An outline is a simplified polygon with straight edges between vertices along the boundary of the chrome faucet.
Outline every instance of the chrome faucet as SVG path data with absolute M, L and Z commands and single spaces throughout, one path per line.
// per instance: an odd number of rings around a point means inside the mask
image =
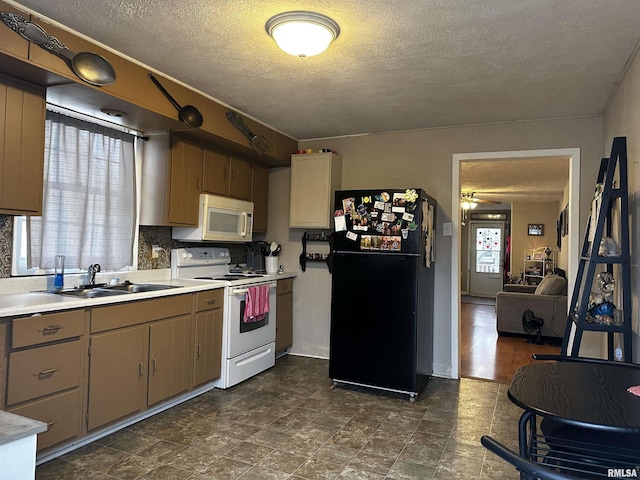
M 88 269 L 89 279 L 88 283 L 91 285 L 95 285 L 95 277 L 96 273 L 101 271 L 101 267 L 100 264 L 91 264 Z

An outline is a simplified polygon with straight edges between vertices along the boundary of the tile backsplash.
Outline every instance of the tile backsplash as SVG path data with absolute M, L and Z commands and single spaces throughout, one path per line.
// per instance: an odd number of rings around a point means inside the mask
M 12 249 L 13 247 L 13 216 L 5 215 L 0 215 L 0 278 L 6 278 L 11 276 Z
M 198 246 L 202 244 L 187 244 L 173 240 L 171 236 L 171 227 L 139 226 L 138 255 L 138 270 L 149 270 L 170 268 L 170 249 L 184 246 Z M 11 270 L 13 239 L 13 216 L 5 215 L 0 215 L 0 278 L 7 278 L 11 276 Z M 221 244 L 215 245 L 230 248 L 232 264 L 246 262 L 246 245 L 233 243 L 231 244 Z M 161 249 L 157 258 L 152 258 L 152 245 L 158 245 Z

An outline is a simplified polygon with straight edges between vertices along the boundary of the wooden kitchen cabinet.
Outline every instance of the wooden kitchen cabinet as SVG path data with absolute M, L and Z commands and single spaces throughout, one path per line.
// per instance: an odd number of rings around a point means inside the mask
M 99 334 L 91 336 L 90 343 L 87 427 L 89 431 L 116 420 L 143 410 L 146 405 L 145 398 L 146 390 L 149 328 L 146 324 Z
M 269 168 L 265 165 L 254 162 L 252 169 L 252 193 L 251 200 L 254 204 L 253 228 L 254 232 L 266 232 L 268 227 L 268 195 L 269 173 Z
M 252 177 L 252 163 L 247 160 L 235 157 L 204 145 L 203 176 L 203 183 L 202 190 L 206 193 L 215 194 L 237 198 L 250 201 L 252 189 L 251 181 Z
M 228 195 L 229 191 L 229 178 L 230 158 L 228 153 L 224 153 L 206 146 L 204 147 L 203 170 L 203 179 L 202 190 L 206 193 L 222 195 Z
M 169 397 L 188 390 L 191 367 L 190 357 L 192 337 L 191 330 L 192 294 L 186 294 L 92 308 L 89 366 L 89 396 L 87 418 L 87 429 L 91 430 L 143 410 L 147 407 Z
M 276 353 L 292 346 L 293 334 L 292 328 L 293 320 L 293 277 L 288 279 L 278 280 L 276 290 L 276 311 L 277 315 L 276 322 L 276 336 L 275 347 Z
M 172 138 L 171 157 L 168 216 L 169 225 L 190 225 L 197 226 L 199 211 L 199 195 L 201 191 L 202 177 L 203 146 L 179 137 L 175 136 Z
M 64 441 L 80 437 L 82 430 L 82 400 L 85 357 L 85 310 L 72 310 L 12 319 L 9 327 L 11 340 L 7 373 L 6 402 L 7 411 L 47 423 L 48 430 L 38 435 L 37 449 L 42 450 Z
M 191 315 L 150 324 L 149 380 L 147 405 L 152 405 L 158 402 L 188 390 L 190 386 L 189 378 L 191 351 Z
M 12 215 L 40 215 L 42 208 L 43 170 L 44 164 L 45 96 L 43 89 L 17 81 L 12 81 L 8 77 L 0 76 L 0 213 Z
M 194 226 L 198 225 L 199 203 L 199 195 L 202 190 L 202 181 L 203 149 L 202 145 L 167 132 L 149 133 L 144 145 L 140 194 L 141 198 L 140 224 L 159 226 Z
M 194 363 L 194 370 L 192 386 L 196 386 L 213 380 L 220 377 L 221 373 L 222 340 L 224 288 L 196 293 L 195 338 Z
M 318 228 L 327 229 L 333 227 L 332 222 L 335 191 L 340 189 L 342 172 L 342 160 L 335 152 L 312 154 L 297 154 L 291 155 L 290 215 L 289 224 L 290 228 Z
M 249 201 L 251 200 L 251 193 L 252 189 L 251 185 L 252 177 L 252 165 L 250 161 L 232 156 L 230 156 L 230 168 L 229 191 L 229 196 Z

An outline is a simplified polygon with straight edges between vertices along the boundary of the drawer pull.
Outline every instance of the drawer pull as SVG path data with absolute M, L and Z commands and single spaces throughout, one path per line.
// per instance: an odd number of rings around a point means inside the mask
M 48 326 L 43 329 L 38 329 L 38 332 L 42 334 L 43 335 L 48 335 L 57 333 L 57 332 L 63 328 L 61 325 L 52 325 Z
M 216 303 L 216 299 L 209 299 L 205 301 L 207 304 L 212 305 Z
M 52 369 L 43 370 L 37 373 L 32 374 L 34 375 L 34 376 L 39 378 L 53 375 L 57 370 L 58 372 L 58 368 L 50 368 Z
M 49 431 L 57 422 L 57 420 L 50 420 L 46 422 L 47 426 L 47 431 Z

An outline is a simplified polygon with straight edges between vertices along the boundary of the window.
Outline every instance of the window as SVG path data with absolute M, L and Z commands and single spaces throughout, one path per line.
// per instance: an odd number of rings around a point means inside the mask
M 90 264 L 100 263 L 104 271 L 128 269 L 133 263 L 133 245 L 136 223 L 134 136 L 129 134 L 53 112 L 47 111 L 45 133 L 43 211 L 42 217 L 21 217 L 16 220 L 14 230 L 14 274 L 48 273 L 53 269 L 55 256 L 59 254 L 65 255 L 65 269 L 69 271 L 85 270 Z

